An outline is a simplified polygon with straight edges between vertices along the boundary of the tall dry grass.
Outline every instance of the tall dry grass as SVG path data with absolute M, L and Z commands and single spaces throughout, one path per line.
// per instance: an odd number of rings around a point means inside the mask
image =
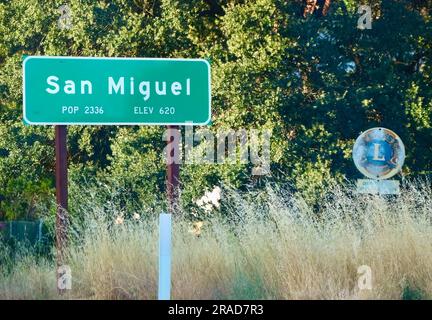
M 221 217 L 216 213 L 205 221 L 199 237 L 191 233 L 190 222 L 180 214 L 173 221 L 172 298 L 177 299 L 373 299 L 432 298 L 432 190 L 427 183 L 409 184 L 400 197 L 386 197 L 356 195 L 348 188 L 338 188 L 328 193 L 320 203 L 319 209 L 310 207 L 300 196 L 274 186 L 261 193 L 238 193 L 226 190 L 222 195 L 230 218 Z M 26 255 L 16 261 L 11 272 L 3 272 L 0 276 L 0 299 L 56 299 L 60 298 L 97 299 L 156 299 L 157 292 L 157 217 L 137 221 L 130 219 L 119 225 L 112 224 L 119 212 L 102 210 L 96 206 L 86 210 L 84 228 L 76 229 L 75 238 L 69 249 L 67 261 L 72 270 L 73 287 L 66 295 L 59 297 L 56 290 L 54 261 Z M 358 286 L 358 266 L 369 265 L 372 271 L 372 290 L 360 290 Z

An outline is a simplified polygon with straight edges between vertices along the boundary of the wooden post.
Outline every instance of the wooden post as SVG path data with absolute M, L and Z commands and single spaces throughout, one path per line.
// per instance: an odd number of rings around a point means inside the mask
M 68 194 L 67 171 L 67 127 L 64 125 L 55 125 L 55 140 L 56 162 L 56 202 L 57 206 L 56 215 L 56 238 L 57 260 L 57 268 L 63 266 L 64 262 L 64 250 L 67 240 L 68 216 L 67 210 L 68 208 Z M 64 293 L 64 289 L 58 288 L 60 294 Z M 59 274 L 57 269 L 57 285 L 59 278 Z
M 179 193 L 178 186 L 179 188 L 179 164 L 174 161 L 167 164 L 167 174 L 166 185 L 167 195 L 168 201 L 169 213 L 173 214 L 177 210 Z M 167 143 L 173 142 L 176 132 L 180 128 L 177 126 L 167 125 L 168 132 L 168 136 L 170 139 Z M 178 144 L 176 147 L 171 149 L 171 152 L 169 147 L 167 152 L 170 152 L 170 154 L 167 154 L 167 159 L 174 159 L 175 148 L 179 148 Z

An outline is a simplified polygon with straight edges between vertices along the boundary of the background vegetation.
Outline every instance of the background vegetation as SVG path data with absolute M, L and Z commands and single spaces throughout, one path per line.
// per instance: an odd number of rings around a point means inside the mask
M 142 0 L 53 0 L 0 0 L 0 219 L 32 219 L 51 211 L 54 186 L 53 127 L 25 126 L 22 122 L 22 55 L 39 55 L 158 57 L 199 57 L 208 59 L 212 65 L 213 110 L 211 131 L 221 128 L 272 128 L 272 175 L 265 179 L 287 181 L 310 202 L 333 183 L 358 177 L 350 153 L 354 140 L 361 131 L 376 126 L 388 127 L 398 133 L 408 148 L 403 175 L 428 175 L 432 169 L 432 85 L 432 48 L 431 1 L 395 0 L 372 1 L 374 19 L 372 30 L 357 30 L 357 0 L 333 1 L 326 16 L 318 12 L 303 18 L 304 1 L 259 0 L 255 1 L 225 0 L 218 1 Z M 127 210 L 131 208 L 156 208 L 164 189 L 164 165 L 160 156 L 163 148 L 162 127 L 70 126 L 69 131 L 69 160 L 71 193 L 90 193 L 107 185 L 120 193 L 102 192 L 107 203 L 114 198 Z M 262 186 L 260 179 L 250 177 L 251 165 L 183 165 L 181 172 L 183 201 L 187 204 L 215 185 L 229 185 L 240 189 L 246 186 Z M 61 14 L 58 8 L 65 3 L 72 9 L 72 29 L 60 29 L 57 24 Z M 72 212 L 79 206 L 79 197 L 74 197 L 70 204 Z

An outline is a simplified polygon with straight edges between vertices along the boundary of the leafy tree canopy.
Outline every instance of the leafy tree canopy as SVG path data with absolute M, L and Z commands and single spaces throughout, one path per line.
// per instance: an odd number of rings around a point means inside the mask
M 273 133 L 271 148 L 271 179 L 288 181 L 312 199 L 329 184 L 359 177 L 351 159 L 351 147 L 360 132 L 375 126 L 386 126 L 398 133 L 407 147 L 407 159 L 403 175 L 429 174 L 432 169 L 431 117 L 432 111 L 432 50 L 431 1 L 385 0 L 371 0 L 373 19 L 371 30 L 359 30 L 356 25 L 359 18 L 357 0 L 327 1 L 325 12 L 316 9 L 313 14 L 304 15 L 305 1 L 258 0 L 254 1 L 226 0 L 189 1 L 171 0 L 78 0 L 62 1 L 22 0 L 0 2 L 0 184 L 0 217 L 13 218 L 36 216 L 44 212 L 52 199 L 54 159 L 52 127 L 25 126 L 22 122 L 22 55 L 114 56 L 137 57 L 199 57 L 208 59 L 212 65 L 213 125 L 209 128 L 214 131 L 222 128 L 271 129 Z M 159 199 L 164 187 L 164 165 L 160 158 L 164 145 L 161 127 L 72 127 L 68 130 L 70 181 L 72 190 L 84 189 L 85 182 L 94 179 L 120 188 L 142 205 L 152 206 Z M 215 184 L 228 184 L 240 187 L 259 181 L 251 178 L 252 166 L 247 164 L 227 165 L 186 165 L 182 166 L 183 199 L 187 204 Z M 60 6 L 68 4 L 71 14 L 71 29 L 59 29 Z

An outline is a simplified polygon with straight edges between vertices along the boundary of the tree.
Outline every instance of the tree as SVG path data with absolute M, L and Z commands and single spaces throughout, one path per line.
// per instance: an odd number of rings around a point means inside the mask
M 375 0 L 370 2 L 374 18 L 371 31 L 357 29 L 358 2 L 353 0 L 337 1 L 302 1 L 260 0 L 252 2 L 238 0 L 202 1 L 159 0 L 69 1 L 71 29 L 58 28 L 62 1 L 16 0 L 0 2 L 0 115 L 2 140 L 0 144 L 0 215 L 14 218 L 28 214 L 44 214 L 34 209 L 35 203 L 48 203 L 53 186 L 53 129 L 49 127 L 29 127 L 22 124 L 21 60 L 24 54 L 49 55 L 155 57 L 199 57 L 209 59 L 212 68 L 213 110 L 211 130 L 215 132 L 222 128 L 264 128 L 273 130 L 271 145 L 272 175 L 266 179 L 288 181 L 295 189 L 307 194 L 311 202 L 330 184 L 359 177 L 351 159 L 351 150 L 354 140 L 360 132 L 374 126 L 385 126 L 397 132 L 407 146 L 407 158 L 404 175 L 428 174 L 432 171 L 431 118 L 432 107 L 431 64 L 431 1 Z M 163 150 L 162 128 L 144 127 L 96 127 L 69 127 L 70 182 L 74 191 L 93 178 L 119 187 L 142 204 L 153 204 L 163 192 L 164 166 L 159 156 Z M 259 188 L 262 179 L 251 179 L 252 164 L 210 165 L 186 165 L 182 166 L 183 200 L 189 204 L 214 184 L 230 184 L 240 188 L 252 184 Z

